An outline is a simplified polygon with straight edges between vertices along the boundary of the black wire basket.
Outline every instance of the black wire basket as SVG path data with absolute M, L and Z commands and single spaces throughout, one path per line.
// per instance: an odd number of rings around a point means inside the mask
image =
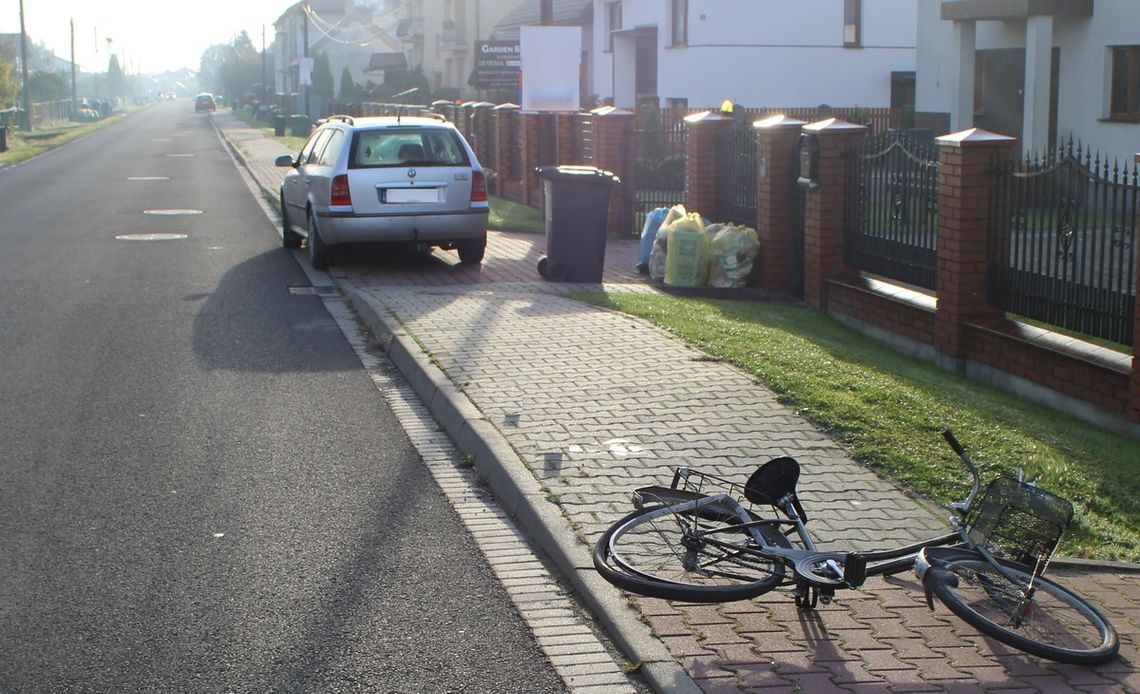
M 1051 558 L 1072 518 L 1074 508 L 1070 502 L 1035 486 L 1005 476 L 997 478 L 990 483 L 980 501 L 972 506 L 967 517 L 970 540 L 996 557 L 1008 559 L 1033 568 L 1045 566 Z

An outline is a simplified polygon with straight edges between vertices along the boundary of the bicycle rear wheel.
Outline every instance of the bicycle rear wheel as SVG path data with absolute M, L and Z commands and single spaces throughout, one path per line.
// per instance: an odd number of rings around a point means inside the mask
M 1094 665 L 1108 661 L 1116 655 L 1119 645 L 1116 630 L 1097 610 L 1081 597 L 1044 577 L 1036 578 L 1033 598 L 1023 599 L 1023 588 L 1032 580 L 1032 570 L 1023 565 L 1004 560 L 998 560 L 1017 582 L 1013 584 L 975 552 L 962 552 L 940 564 L 958 579 L 956 587 L 948 580 L 936 583 L 934 593 L 956 615 L 988 636 L 1030 654 L 1059 662 L 1084 665 Z
M 623 589 L 646 596 L 682 601 L 708 603 L 748 599 L 771 590 L 780 584 L 785 568 L 780 561 L 760 556 L 755 538 L 723 507 L 703 506 L 693 510 L 691 503 L 676 506 L 652 506 L 633 512 L 609 528 L 596 544 L 593 556 L 595 567 L 606 580 Z M 755 525 L 768 544 L 780 547 L 790 547 L 787 539 L 775 529 Z

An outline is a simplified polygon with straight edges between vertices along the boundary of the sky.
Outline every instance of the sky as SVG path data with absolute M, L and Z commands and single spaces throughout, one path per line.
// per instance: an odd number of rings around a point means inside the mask
M 192 0 L 186 3 L 163 0 L 23 0 L 25 24 L 30 42 L 47 45 L 59 57 L 70 59 L 70 19 L 75 19 L 75 61 L 83 71 L 104 72 L 109 64 L 108 38 L 112 39 L 110 49 L 129 73 L 155 73 L 187 67 L 197 71 L 203 52 L 211 45 L 231 42 L 244 28 L 259 51 L 263 25 L 268 46 L 273 42 L 273 23 L 297 0 Z M 0 33 L 20 33 L 20 0 L 3 0 L 0 4 Z

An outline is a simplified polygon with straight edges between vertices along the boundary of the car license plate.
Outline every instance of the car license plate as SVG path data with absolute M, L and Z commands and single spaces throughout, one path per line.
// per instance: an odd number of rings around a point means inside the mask
M 389 204 L 426 203 L 439 203 L 440 188 L 431 188 L 389 188 L 382 191 L 382 202 Z

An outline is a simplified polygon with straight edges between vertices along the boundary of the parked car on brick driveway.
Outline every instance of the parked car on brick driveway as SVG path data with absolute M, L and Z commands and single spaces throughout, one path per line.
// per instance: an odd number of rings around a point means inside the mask
M 328 266 L 332 250 L 340 244 L 392 242 L 457 250 L 462 264 L 480 264 L 485 252 L 489 209 L 485 173 L 470 145 L 452 124 L 435 115 L 364 117 L 334 116 L 321 122 L 296 156 L 285 155 L 276 159 L 276 166 L 289 167 L 280 189 L 283 246 L 297 249 L 305 238 L 313 267 L 320 269 Z

